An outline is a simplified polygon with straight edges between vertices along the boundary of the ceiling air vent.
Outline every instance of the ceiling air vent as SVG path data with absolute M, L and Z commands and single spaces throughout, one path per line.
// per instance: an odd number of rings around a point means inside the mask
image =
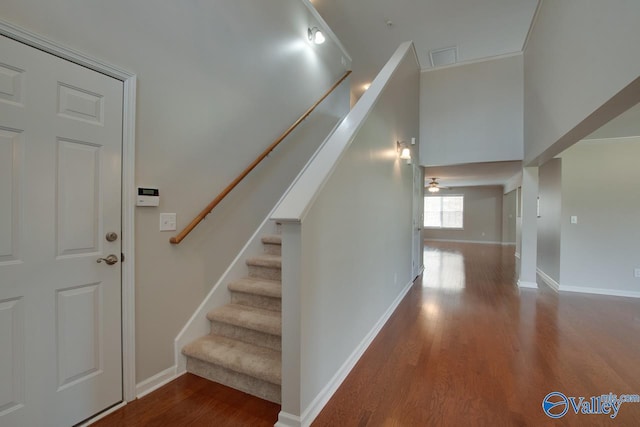
M 432 67 L 440 67 L 457 63 L 457 47 L 455 46 L 453 47 L 429 50 L 429 56 Z

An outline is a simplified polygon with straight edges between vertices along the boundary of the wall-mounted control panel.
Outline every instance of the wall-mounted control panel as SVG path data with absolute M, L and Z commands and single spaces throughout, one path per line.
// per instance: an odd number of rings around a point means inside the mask
M 159 188 L 141 187 L 137 187 L 136 206 L 159 206 Z

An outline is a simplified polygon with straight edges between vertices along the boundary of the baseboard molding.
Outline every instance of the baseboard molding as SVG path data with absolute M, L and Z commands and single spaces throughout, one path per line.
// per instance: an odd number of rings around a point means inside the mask
M 410 282 L 404 288 L 370 331 L 343 364 L 333 377 L 321 391 L 306 409 L 302 411 L 302 416 L 298 418 L 289 414 L 284 414 L 283 418 L 278 421 L 277 427 L 309 427 L 337 390 L 383 327 L 395 311 L 414 283 Z M 285 423 L 289 422 L 294 424 Z
M 516 244 L 516 242 L 502 242 L 501 244 L 504 246 L 515 246 Z
M 486 241 L 464 240 L 442 239 L 436 239 L 427 238 L 423 239 L 426 241 L 439 242 L 462 243 L 484 244 L 503 245 L 503 242 L 491 241 Z
M 640 298 L 640 292 L 628 291 L 617 290 L 598 288 L 585 287 L 569 286 L 560 285 L 559 290 L 561 292 L 565 292 L 580 293 L 600 295 L 609 296 L 624 297 L 633 298 Z
M 137 398 L 141 398 L 163 386 L 172 381 L 182 374 L 177 373 L 177 368 L 175 365 L 141 382 L 136 385 L 136 394 Z
M 517 286 L 520 288 L 536 289 L 539 287 L 538 286 L 536 282 L 530 282 L 518 280 L 517 282 Z
M 297 416 L 281 411 L 278 416 L 278 420 L 274 427 L 301 427 L 302 425 L 301 418 Z
M 548 275 L 543 271 L 541 269 L 537 268 L 536 270 L 538 275 L 539 275 L 545 284 L 546 284 L 557 293 L 560 289 L 560 286 L 558 282 Z

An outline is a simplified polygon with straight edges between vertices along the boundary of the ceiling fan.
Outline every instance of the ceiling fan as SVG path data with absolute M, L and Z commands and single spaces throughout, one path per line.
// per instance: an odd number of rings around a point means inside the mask
M 429 192 L 434 193 L 439 192 L 441 188 L 442 189 L 449 189 L 449 187 L 446 187 L 440 186 L 438 182 L 436 177 L 433 177 L 426 187 Z

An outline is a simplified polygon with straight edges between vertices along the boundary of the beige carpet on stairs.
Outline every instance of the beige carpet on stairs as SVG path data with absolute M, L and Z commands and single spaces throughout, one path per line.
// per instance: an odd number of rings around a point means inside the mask
M 281 400 L 281 275 L 281 239 L 279 235 L 262 237 L 265 254 L 247 259 L 248 276 L 228 284 L 232 302 L 208 313 L 207 317 L 211 324 L 211 333 L 185 346 L 182 351 L 187 358 L 187 370 L 197 375 L 279 404 Z

